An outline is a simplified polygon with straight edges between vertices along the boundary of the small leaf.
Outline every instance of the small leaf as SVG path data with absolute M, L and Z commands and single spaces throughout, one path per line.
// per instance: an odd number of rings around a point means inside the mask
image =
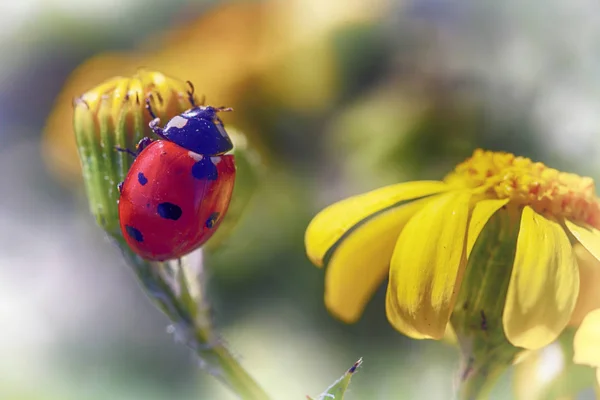
M 319 395 L 314 399 L 307 395 L 307 400 L 329 400 L 327 399 L 343 400 L 346 392 L 350 383 L 351 377 L 362 364 L 362 357 L 350 367 L 343 376 L 331 385 L 326 391 Z

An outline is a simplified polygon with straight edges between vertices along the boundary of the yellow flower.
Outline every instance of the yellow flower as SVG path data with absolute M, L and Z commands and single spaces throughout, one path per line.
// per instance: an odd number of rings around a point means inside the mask
M 509 262 L 493 265 L 495 277 L 506 277 L 507 286 L 501 298 L 491 299 L 496 304 L 501 301 L 499 322 L 508 341 L 514 346 L 532 349 L 540 348 L 554 341 L 571 319 L 578 297 L 580 285 L 579 267 L 571 244 L 579 242 L 596 258 L 600 258 L 600 208 L 592 179 L 557 171 L 523 157 L 510 154 L 476 150 L 471 158 L 462 163 L 442 181 L 421 181 L 396 184 L 343 200 L 328 207 L 316 216 L 307 229 L 305 239 L 308 257 L 319 267 L 327 266 L 325 294 L 325 304 L 331 312 L 345 322 L 355 322 L 360 316 L 366 303 L 383 280 L 389 276 L 386 304 L 388 320 L 399 331 L 413 338 L 442 338 L 456 304 L 463 278 L 472 266 L 470 256 L 478 238 L 492 217 L 506 216 L 514 227 L 515 241 Z M 469 287 L 491 283 L 469 280 Z M 488 324 L 482 310 L 482 330 Z M 492 250 L 483 258 L 492 259 Z

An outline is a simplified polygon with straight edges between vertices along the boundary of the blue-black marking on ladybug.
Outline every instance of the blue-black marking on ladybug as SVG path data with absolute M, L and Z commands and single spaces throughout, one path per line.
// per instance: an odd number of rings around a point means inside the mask
M 213 163 L 209 157 L 202 157 L 202 159 L 196 162 L 192 167 L 191 171 L 194 178 L 200 180 L 216 180 L 218 177 L 218 172 L 217 168 Z
M 206 221 L 205 226 L 210 229 L 214 227 L 220 215 L 220 213 L 218 212 L 213 212 Z
M 158 128 L 158 135 L 196 153 L 211 156 L 221 155 L 233 149 L 233 145 L 228 135 L 225 130 L 222 122 L 217 115 L 219 109 L 209 106 L 199 106 L 191 109 L 179 115 L 172 118 L 162 129 Z
M 148 180 L 142 172 L 138 173 L 138 182 L 143 186 L 147 184 L 148 182 Z
M 137 229 L 129 225 L 126 225 L 126 231 L 129 236 L 135 240 L 139 242 L 143 242 L 143 236 L 141 232 Z
M 182 209 L 178 205 L 168 202 L 164 202 L 157 205 L 157 212 L 163 219 L 177 220 L 181 217 L 182 213 Z

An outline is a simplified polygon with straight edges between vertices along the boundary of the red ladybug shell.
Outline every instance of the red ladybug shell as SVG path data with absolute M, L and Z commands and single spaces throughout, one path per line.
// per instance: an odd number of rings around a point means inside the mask
M 122 233 L 129 246 L 138 254 L 147 260 L 160 261 L 178 258 L 198 248 L 210 238 L 219 226 L 229 206 L 235 179 L 235 164 L 233 155 L 205 156 L 190 151 L 170 141 L 159 140 L 153 142 L 138 155 L 124 180 L 119 201 L 119 215 Z

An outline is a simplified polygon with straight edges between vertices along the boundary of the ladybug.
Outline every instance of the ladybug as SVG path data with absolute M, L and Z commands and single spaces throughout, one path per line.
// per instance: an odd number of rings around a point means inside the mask
M 198 248 L 212 236 L 225 216 L 230 202 L 235 180 L 236 169 L 233 155 L 227 154 L 234 147 L 217 113 L 232 110 L 222 107 L 196 106 L 193 95 L 193 86 L 188 82 L 191 88 L 188 94 L 192 108 L 174 117 L 163 128 L 151 107 L 149 97 L 146 102 L 146 107 L 152 118 L 149 126 L 160 139 L 156 140 L 146 137 L 138 143 L 136 152 L 126 149 L 116 148 L 135 156 L 134 161 L 123 182 L 118 185 L 120 194 L 118 205 L 120 225 L 123 236 L 132 250 L 146 260 L 161 261 L 178 258 Z

